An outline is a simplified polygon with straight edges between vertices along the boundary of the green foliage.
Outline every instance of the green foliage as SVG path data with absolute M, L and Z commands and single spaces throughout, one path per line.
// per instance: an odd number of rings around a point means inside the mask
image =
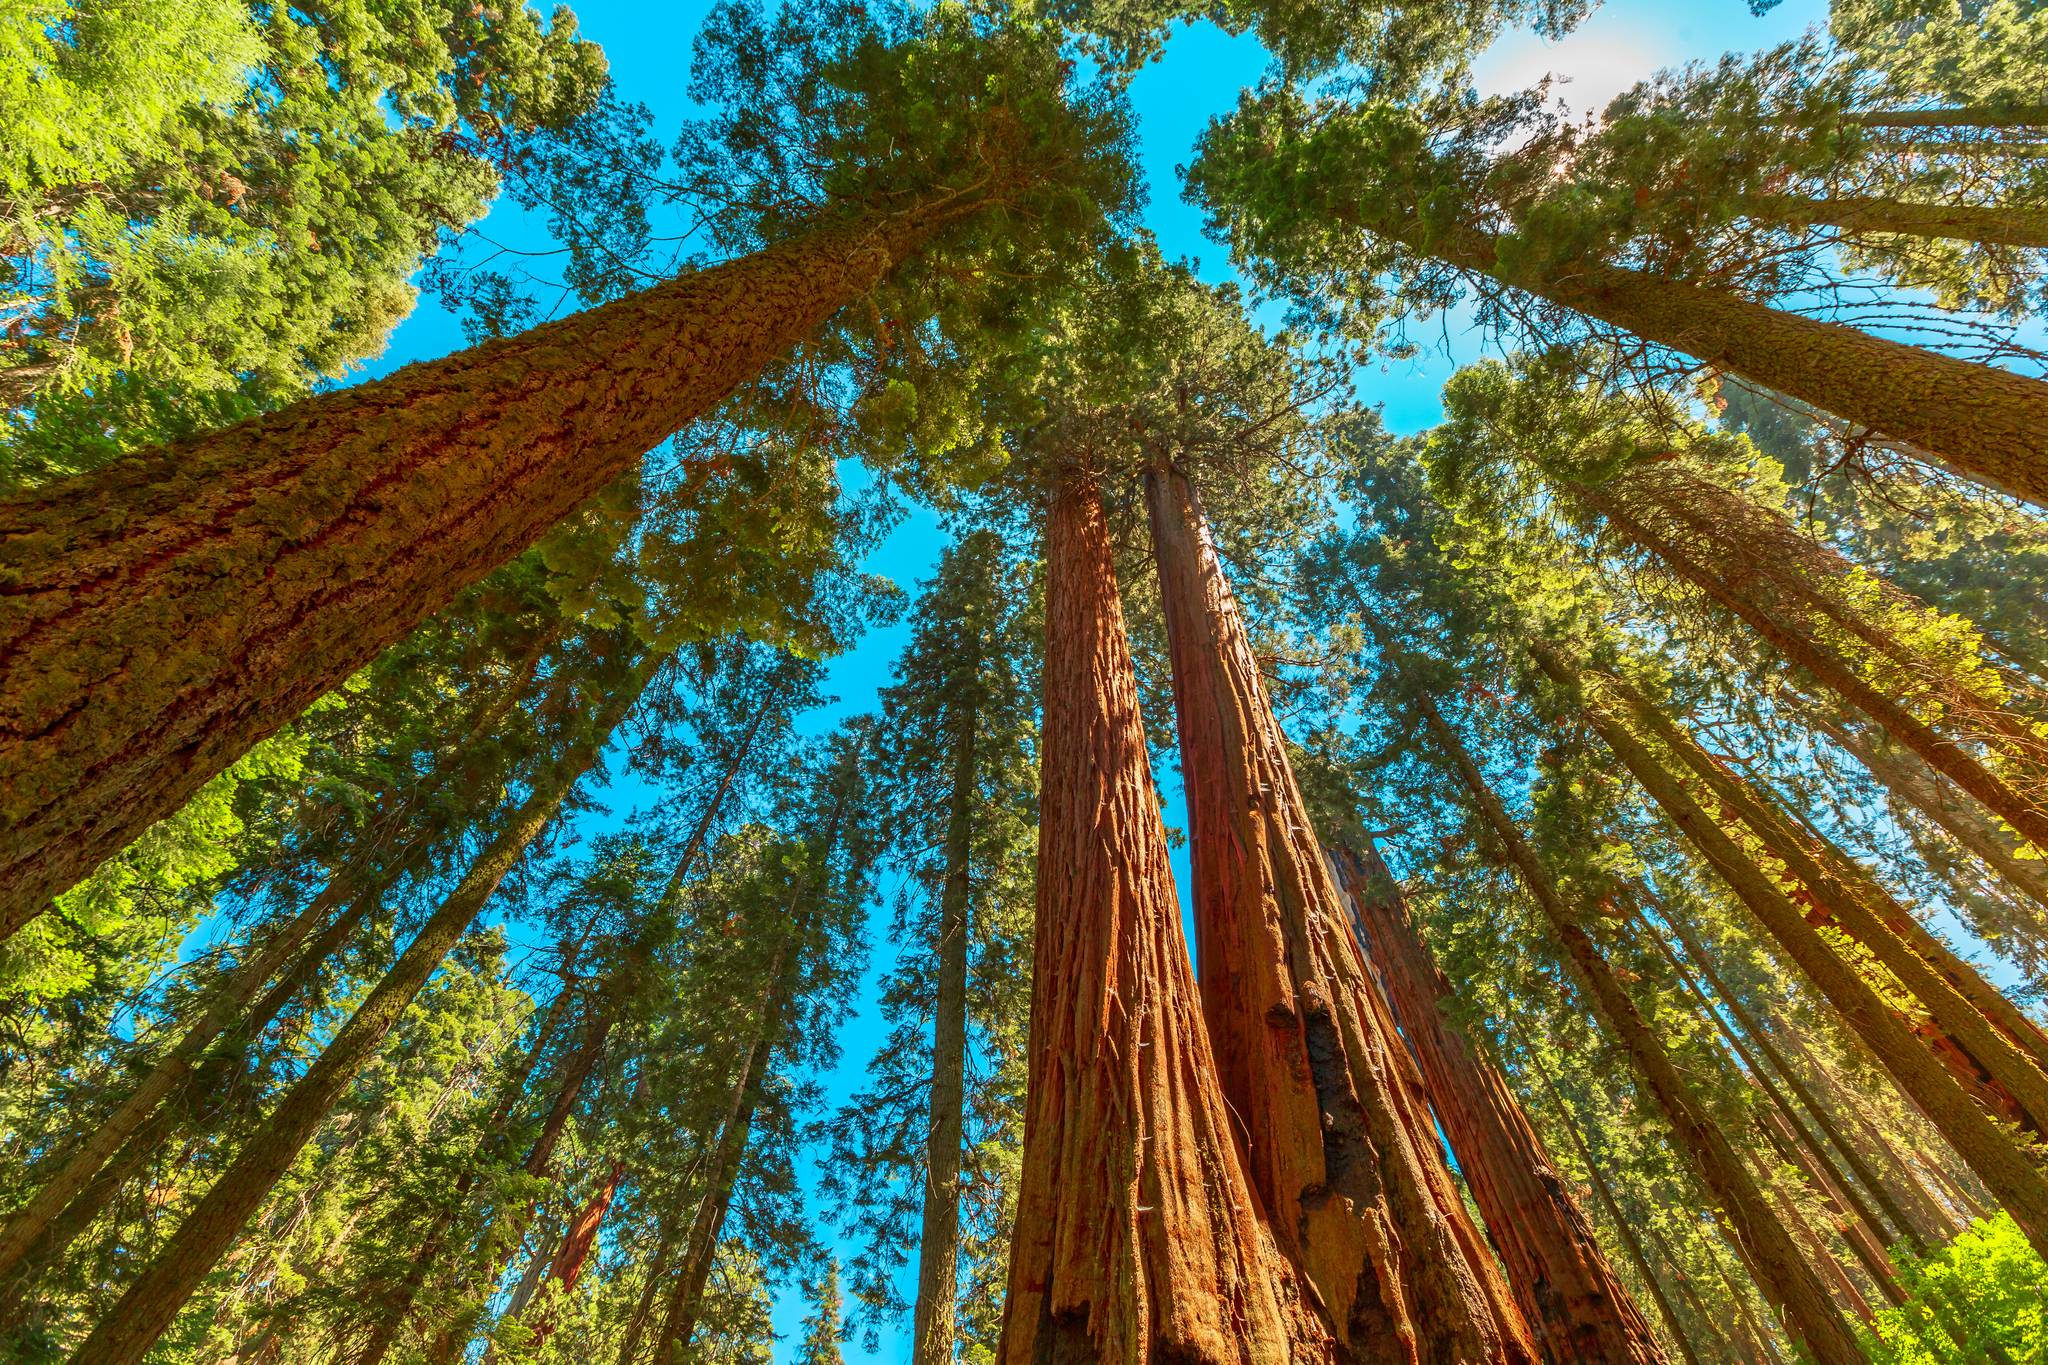
M 1881 1309 L 1865 1335 L 1874 1365 L 1935 1365 L 1952 1360 L 2006 1358 L 2018 1363 L 2048 1360 L 2048 1268 L 2009 1215 L 2001 1213 L 1973 1225 L 1940 1250 L 1903 1268 L 1902 1279 L 1910 1297 L 1904 1305 Z

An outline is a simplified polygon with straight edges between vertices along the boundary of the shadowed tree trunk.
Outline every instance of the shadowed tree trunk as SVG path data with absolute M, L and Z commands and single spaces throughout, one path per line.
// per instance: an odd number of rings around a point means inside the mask
M 1334 847 L 1331 857 L 1387 985 L 1387 993 L 1405 1038 L 1417 1057 L 1435 1109 L 1522 1308 L 1547 1362 L 1607 1365 L 1664 1361 L 1648 1326 L 1601 1250 L 1584 1216 L 1566 1191 L 1525 1112 L 1501 1075 L 1443 1014 L 1452 989 L 1431 958 L 1390 874 L 1369 844 L 1361 851 Z
M 1811 902 L 1808 920 L 1835 926 L 1862 945 L 1920 1002 L 1937 1029 L 2017 1103 L 2029 1126 L 2039 1132 L 2048 1117 L 2048 1077 L 2038 1063 L 2048 1049 L 2038 1027 L 1941 942 L 1861 868 L 1825 839 L 1795 827 L 1771 798 L 1702 748 L 1696 740 L 1645 696 L 1618 680 L 1602 679 L 1620 696 L 1638 722 L 1675 754 L 1737 815 Z
M 1306 1270 L 1349 1348 L 1361 1355 L 1442 1363 L 1532 1360 L 1530 1333 L 1468 1215 L 1443 1158 L 1427 1101 L 1406 1079 L 1408 1059 L 1378 1007 L 1369 975 L 1308 817 L 1243 624 L 1191 487 L 1180 472 L 1154 469 L 1145 481 L 1171 659 L 1182 768 L 1191 828 L 1192 898 L 1203 1007 L 1223 1098 L 1245 1129 L 1247 1171 L 1282 1245 Z
M 1598 1015 L 1632 1062 L 1645 1089 L 1664 1114 L 1677 1145 L 1721 1206 L 1727 1227 L 1760 1288 L 1785 1317 L 1788 1328 L 1820 1365 L 1866 1365 L 1867 1357 L 1831 1302 L 1825 1287 L 1785 1229 L 1733 1146 L 1693 1091 L 1579 919 L 1453 729 L 1426 692 L 1414 692 L 1414 704 L 1440 754 L 1454 769 L 1474 808 L 1541 911 Z M 1361 612 L 1389 664 L 1405 673 L 1408 656 L 1377 614 Z
M 1275 1244 L 1239 1161 L 1187 958 L 1098 488 L 1093 476 L 1069 467 L 1055 481 L 1046 531 L 1047 607 L 1036 945 L 1025 1141 L 1000 1354 L 1006 1365 L 1069 1364 L 1279 1365 L 1337 1358 L 1311 1291 Z
M 1668 464 L 1649 464 L 1593 489 L 1571 484 L 1568 493 L 1675 574 L 1748 625 L 1765 641 L 2031 840 L 2048 849 L 2048 806 L 2042 791 L 2048 751 L 2029 719 L 1975 692 L 1965 680 L 1942 676 L 1943 661 L 1928 661 L 1886 624 L 1838 598 L 1856 578 L 1849 562 L 1736 493 Z M 1895 681 L 1883 687 L 1866 677 L 1839 641 L 1846 637 L 1870 652 L 1872 666 L 1889 669 Z M 1928 608 L 1906 594 L 1878 585 L 1879 610 L 1927 616 Z M 1995 769 L 1957 738 L 1980 744 L 2013 760 Z M 1921 717 L 1932 707 L 1942 714 L 1940 729 Z
M 1953 205 L 1858 197 L 1807 198 L 1774 194 L 1744 195 L 1737 203 L 1745 217 L 1794 226 L 1824 225 L 1840 228 L 1855 234 L 1876 233 L 1947 239 L 2025 248 L 2048 247 L 2048 212 L 2009 205 Z
M 413 939 L 403 954 L 189 1213 L 176 1232 L 79 1348 L 74 1359 L 96 1365 L 135 1365 L 165 1329 L 318 1128 L 335 1102 L 378 1051 L 386 1035 L 540 832 L 551 822 L 571 788 L 597 761 L 606 743 L 667 656 L 652 652 L 643 657 L 578 737 L 567 743 L 550 768 Z
M 1979 1105 L 1870 984 L 1828 946 L 1802 914 L 1694 800 L 1681 783 L 1602 702 L 1596 692 L 1585 690 L 1555 654 L 1539 649 L 1537 661 L 1567 694 L 1578 698 L 1594 728 L 1666 815 L 1726 882 L 1886 1070 L 2005 1206 L 2036 1247 L 2048 1255 L 2048 1179 Z
M 945 869 L 938 930 L 932 1076 L 926 1144 L 926 1167 L 913 1342 L 913 1365 L 951 1365 L 955 1354 L 960 1183 L 964 1126 L 968 957 L 973 807 L 978 781 L 976 760 L 977 720 L 971 693 L 980 664 L 978 646 L 970 645 L 958 663 L 968 699 L 955 702 L 957 713 L 952 739 L 953 765 L 944 853 Z
M 1653 1268 L 1636 1226 L 1625 1216 L 1602 1171 L 1579 1132 L 1575 1117 L 1532 1052 L 1529 1064 L 1557 1112 L 1559 1125 L 1587 1174 L 1588 1183 L 1624 1250 L 1629 1263 L 1657 1306 L 1665 1329 L 1687 1365 L 1701 1365 L 1695 1346 Z M 1694 1303 L 1695 1315 L 1706 1321 Z
M 824 224 L 755 254 L 664 283 L 625 299 L 88 473 L 0 500 L 0 887 L 0 927 L 9 931 L 190 797 L 201 785 L 472 583 L 525 548 L 662 440 L 709 409 L 893 270 L 940 227 L 977 207 L 964 199 Z

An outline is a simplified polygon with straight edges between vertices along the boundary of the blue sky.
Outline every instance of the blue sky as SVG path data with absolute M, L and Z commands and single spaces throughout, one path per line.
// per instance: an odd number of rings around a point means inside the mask
M 1763 18 L 1751 16 L 1742 0 L 1623 0 L 1605 5 L 1564 41 L 1552 43 L 1530 34 L 1508 34 L 1481 58 L 1474 74 L 1488 92 L 1525 88 L 1548 74 L 1563 78 L 1555 93 L 1582 114 L 1661 67 L 1777 43 L 1825 21 L 1825 0 L 1787 0 Z M 1200 212 L 1182 200 L 1177 169 L 1210 119 L 1228 110 L 1266 64 L 1258 43 L 1204 25 L 1181 29 L 1168 43 L 1164 57 L 1137 77 L 1130 91 L 1141 135 L 1141 167 L 1150 191 L 1144 219 L 1168 256 L 1199 259 L 1201 276 L 1214 282 L 1231 278 L 1225 249 L 1203 236 Z M 691 41 L 709 4 L 636 4 L 623 0 L 582 0 L 574 5 L 584 34 L 604 46 L 620 93 L 653 109 L 665 142 L 690 110 L 684 96 Z M 1437 392 L 1453 368 L 1480 355 L 1486 341 L 1455 315 L 1420 339 L 1438 343 L 1413 360 L 1384 362 L 1359 373 L 1363 398 L 1382 405 L 1387 424 L 1398 433 L 1419 430 L 1441 417 Z M 808 727 L 821 730 L 845 715 L 870 708 L 908 634 L 899 628 L 875 632 L 832 666 L 830 689 L 840 701 Z M 877 552 L 868 566 L 910 589 L 930 573 L 941 544 L 931 517 L 913 514 Z M 367 371 L 373 374 L 458 349 L 463 341 L 452 319 L 430 301 L 399 327 L 389 352 Z M 881 1032 L 877 1018 L 864 1011 L 843 1032 L 844 1060 L 838 1072 L 822 1078 L 833 1103 L 851 1093 Z M 793 1287 L 777 1305 L 778 1360 L 789 1360 L 805 1305 Z M 901 1324 L 871 1356 L 849 1343 L 848 1360 L 898 1361 L 909 1355 Z M 529 241 L 531 230 L 509 210 L 485 220 L 484 233 Z M 625 817 L 641 794 L 622 785 L 605 794 L 612 821 Z M 1169 781 L 1168 823 L 1185 825 L 1176 787 Z M 1175 851 L 1175 873 L 1186 886 L 1185 851 Z M 876 942 L 875 970 L 887 965 L 887 944 Z

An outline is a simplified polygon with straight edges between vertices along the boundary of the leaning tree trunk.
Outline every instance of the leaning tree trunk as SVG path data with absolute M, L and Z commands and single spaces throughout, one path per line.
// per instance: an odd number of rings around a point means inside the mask
M 1098 485 L 1092 475 L 1069 468 L 1055 482 L 1046 532 L 1047 607 L 1036 945 L 1026 1128 L 1000 1357 L 1008 1365 L 1087 1361 L 1123 1365 L 1169 1360 L 1185 1365 L 1259 1365 L 1332 1360 L 1334 1347 L 1308 1288 L 1274 1242 L 1240 1161 L 1187 960 Z
M 1691 1087 L 1583 925 L 1453 729 L 1426 692 L 1416 694 L 1415 705 L 1432 740 L 1455 771 L 1474 808 L 1538 906 L 1601 1020 L 1629 1057 L 1643 1085 L 1666 1118 L 1678 1146 L 1722 1207 L 1727 1225 L 1759 1287 L 1785 1317 L 1787 1327 L 1820 1365 L 1868 1365 L 1865 1353 L 1832 1304 L 1827 1291 L 1730 1142 Z M 1406 657 L 1383 621 L 1369 612 L 1363 618 L 1396 668 Z
M 1382 1022 L 1367 970 L 1309 820 L 1239 612 L 1190 484 L 1177 470 L 1146 474 L 1147 500 L 1169 642 L 1182 769 L 1191 829 L 1192 899 L 1203 1006 L 1223 1097 L 1245 1129 L 1247 1172 L 1285 1249 L 1304 1267 L 1349 1349 L 1365 1357 L 1453 1362 L 1522 1361 L 1534 1356 L 1527 1329 L 1466 1211 L 1443 1158 L 1426 1099 L 1405 1083 L 1399 1039 Z
M 1988 245 L 2027 248 L 2048 248 L 2048 212 L 2016 206 L 1953 205 L 1860 197 L 1834 197 L 1815 199 L 1783 194 L 1757 194 L 1742 196 L 1736 203 L 1743 214 L 1751 219 L 1800 227 L 1816 225 L 1835 227 L 1856 235 L 1881 234 L 1957 240 Z
M 1639 723 L 1685 763 L 1785 868 L 1785 874 L 1810 901 L 1809 921 L 1830 923 L 1858 942 L 1915 997 L 1938 1029 L 2016 1103 L 2031 1129 L 2041 1131 L 2048 1118 L 2048 1076 L 2039 1063 L 2040 1031 L 1971 967 L 1941 944 L 1912 915 L 1830 843 L 1794 827 L 1771 798 L 1705 751 L 1695 739 L 1641 693 L 1623 683 L 1605 679 Z
M 544 1277 L 553 1280 L 558 1287 L 551 1309 L 540 1314 L 532 1325 L 531 1350 L 537 1353 L 553 1330 L 554 1316 L 579 1279 L 618 1191 L 624 1182 L 627 1166 L 623 1161 L 614 1160 L 603 1182 L 571 1220 Z
M 437 608 L 536 540 L 562 517 L 880 280 L 972 202 L 937 202 L 820 225 L 763 251 L 670 281 L 625 299 L 80 476 L 0 500 L 0 875 L 0 919 L 35 912 Z
M 1503 283 L 1713 365 L 1913 446 L 1957 473 L 2041 505 L 2048 505 L 2048 459 L 2038 435 L 2048 428 L 2048 384 L 1993 365 L 1977 364 L 1752 301 L 1729 289 L 1701 285 L 1591 260 L 1536 270 L 1503 266 L 1499 240 L 1477 231 L 1412 243 L 1461 268 L 1497 277 Z
M 1538 662 L 1566 692 L 1581 699 L 1585 714 L 1623 765 L 1735 893 L 1886 1070 L 2006 1208 L 2037 1249 L 2048 1255 L 2048 1180 L 1869 983 L 1829 946 L 1799 910 L 1697 803 L 1676 776 L 1594 695 L 1586 692 L 1557 656 L 1538 650 Z
M 1744 544 L 1730 544 L 1725 526 L 1682 526 L 1687 512 L 1668 517 L 1669 508 L 1652 508 L 1659 520 L 1640 515 L 1623 492 L 1649 487 L 1641 474 L 1607 489 L 1572 488 L 1572 496 L 1752 629 L 1769 645 L 1859 711 L 2030 840 L 2048 850 L 2048 796 L 2044 796 L 2044 743 L 2028 719 L 1979 698 L 1961 686 L 1941 686 L 1912 700 L 1944 711 L 1944 729 L 1936 729 L 1893 689 L 1877 685 L 1818 633 L 1817 625 L 1856 633 L 1904 674 L 1927 666 L 1852 611 L 1827 601 L 1817 587 L 1797 587 L 1754 566 L 1758 558 L 1772 561 L 1812 551 L 1812 544 L 1782 524 L 1758 521 L 1752 529 L 1767 534 Z M 1734 497 L 1699 479 L 1687 479 L 1664 491 L 1689 503 Z M 2018 758 L 2013 774 L 1998 771 L 1943 730 Z M 1692 532 L 1681 542 L 1673 530 Z M 1900 594 L 1901 604 L 1922 605 Z
M 1369 844 L 1361 851 L 1340 847 L 1330 851 L 1406 1039 L 1419 1063 L 1437 1113 L 1527 1320 L 1534 1326 L 1545 1360 L 1554 1364 L 1614 1365 L 1665 1360 L 1648 1325 L 1593 1236 L 1591 1227 L 1563 1185 L 1525 1112 L 1501 1075 L 1447 1019 L 1443 1010 L 1453 990 L 1432 959 L 1387 869 Z
M 610 735 L 667 657 L 652 652 L 643 658 L 578 738 L 570 742 L 370 994 L 189 1213 L 176 1232 L 79 1348 L 75 1359 L 101 1365 L 135 1365 L 159 1337 L 320 1126 L 333 1105 L 376 1054 L 384 1038 L 531 843 L 552 820 L 572 787 L 597 761 Z
M 1943 775 L 1912 752 L 1907 751 L 1841 717 L 1830 717 L 1817 705 L 1802 707 L 1810 724 L 1856 758 L 1891 795 L 1915 809 L 1998 876 L 2044 910 L 2048 910 L 2048 860 L 2019 857 L 2023 843 L 1963 793 L 1949 789 Z
M 978 651 L 971 648 L 959 664 L 968 697 L 955 703 L 959 711 L 950 740 L 953 756 L 937 944 L 935 1016 L 917 1292 L 914 1316 L 913 1365 L 951 1365 L 955 1354 L 960 1182 L 965 1112 L 968 953 L 973 815 L 977 784 L 977 716 L 972 681 L 979 667 Z

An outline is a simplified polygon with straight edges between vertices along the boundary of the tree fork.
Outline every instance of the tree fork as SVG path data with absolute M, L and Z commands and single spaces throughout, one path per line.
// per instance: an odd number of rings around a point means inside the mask
M 469 585 L 534 542 L 565 515 L 879 281 L 946 224 L 978 210 L 981 199 L 940 200 L 821 224 L 773 246 L 588 311 L 94 471 L 0 500 L 0 887 L 0 919 L 41 906 L 183 803 L 206 782 Z
M 1055 474 L 1046 533 L 1047 590 L 1036 939 L 1026 1127 L 1000 1357 L 1008 1365 L 1086 1361 L 1125 1365 L 1172 1359 L 1178 1365 L 1307 1365 L 1339 1359 L 1310 1290 L 1275 1244 L 1241 1165 L 1184 944 L 1098 485 L 1093 474 L 1068 466 Z
M 1155 468 L 1144 479 L 1169 645 L 1184 784 L 1188 792 L 1194 908 L 1203 1006 L 1224 1099 L 1246 1127 L 1247 1173 L 1274 1220 L 1276 1236 L 1307 1271 L 1350 1349 L 1368 1357 L 1412 1349 L 1421 1362 L 1532 1361 L 1530 1331 L 1471 1221 L 1444 1161 L 1427 1100 L 1402 1081 L 1408 1056 L 1383 1012 L 1292 771 L 1242 620 L 1190 483 L 1176 470 Z

